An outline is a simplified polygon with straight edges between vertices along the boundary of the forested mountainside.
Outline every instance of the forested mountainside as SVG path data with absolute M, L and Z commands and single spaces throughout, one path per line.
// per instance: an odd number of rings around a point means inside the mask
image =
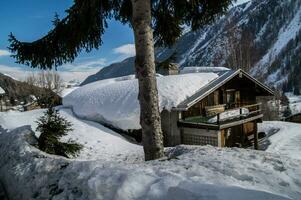
M 80 84 L 83 85 L 84 85 L 95 81 L 109 78 L 113 78 L 127 75 L 135 73 L 134 72 L 134 61 L 135 61 L 134 57 L 130 57 L 122 61 L 123 62 L 114 63 L 106 67 L 105 67 L 95 74 L 88 77 Z
M 163 60 L 175 53 L 175 58 L 173 61 L 179 63 L 182 68 L 186 66 L 222 66 L 232 68 L 242 68 L 261 80 L 272 86 L 289 91 L 301 88 L 301 0 L 254 0 L 230 9 L 228 14 L 216 21 L 215 23 L 195 32 L 186 32 L 172 48 L 156 48 L 156 57 L 158 61 Z M 94 81 L 112 77 L 127 75 L 134 72 L 134 59 L 130 58 L 118 63 L 116 63 L 102 69 L 98 73 L 87 78 L 83 83 L 83 85 Z

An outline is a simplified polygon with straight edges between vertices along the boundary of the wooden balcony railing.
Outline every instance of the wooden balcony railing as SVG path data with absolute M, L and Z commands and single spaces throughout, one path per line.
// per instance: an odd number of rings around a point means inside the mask
M 223 112 L 217 114 L 216 116 L 217 120 L 216 119 L 216 124 L 221 124 L 226 123 L 230 121 L 234 121 L 239 119 L 239 120 L 255 116 L 261 114 L 262 111 L 261 106 L 262 105 L 261 103 L 257 103 L 257 104 L 248 105 L 237 108 L 226 110 Z
M 225 124 L 250 118 L 261 115 L 262 113 L 261 107 L 261 103 L 256 103 L 258 104 L 246 105 L 241 107 L 225 110 L 222 111 L 217 113 L 211 112 L 212 115 L 202 116 L 198 116 L 187 118 L 183 120 L 180 120 L 181 123 L 189 123 L 206 125 L 220 125 Z M 216 107 L 212 107 L 214 109 L 218 110 L 218 106 L 214 106 Z M 208 106 L 208 111 L 211 107 L 209 108 Z M 225 105 L 221 105 L 219 106 L 223 106 Z

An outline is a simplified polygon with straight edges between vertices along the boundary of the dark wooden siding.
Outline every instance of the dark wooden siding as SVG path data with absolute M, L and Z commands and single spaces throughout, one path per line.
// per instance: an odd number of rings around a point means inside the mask
M 187 111 L 184 111 L 182 114 L 184 119 L 189 117 L 200 116 L 205 116 L 206 114 L 205 108 L 208 106 L 214 106 L 222 104 L 226 104 L 226 109 L 228 109 L 254 104 L 256 103 L 256 96 L 258 92 L 255 83 L 244 77 L 240 78 L 238 75 L 228 82 L 194 105 Z

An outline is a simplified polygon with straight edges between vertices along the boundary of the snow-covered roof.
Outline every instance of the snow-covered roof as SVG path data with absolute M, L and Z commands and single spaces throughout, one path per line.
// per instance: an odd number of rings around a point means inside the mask
M 181 103 L 177 106 L 176 110 L 180 110 L 184 111 L 187 110 L 197 102 L 198 102 L 204 98 L 230 80 L 239 74 L 241 74 L 250 80 L 254 82 L 254 83 L 265 91 L 270 95 L 273 95 L 274 93 L 271 89 L 256 79 L 251 76 L 247 73 L 240 69 L 236 70 L 228 70 L 230 69 L 222 71 L 220 70 L 215 72 L 219 75 L 218 78 L 212 81 L 208 84 L 201 88 L 194 94 Z
M 207 67 L 201 66 L 203 67 L 194 66 L 190 66 L 192 67 L 187 67 L 183 68 L 180 72 L 180 74 L 195 73 L 206 73 L 213 72 L 213 73 L 229 71 L 231 69 L 224 67 Z
M 141 127 L 139 123 L 140 113 L 140 108 L 138 100 L 138 82 L 134 75 L 131 75 L 122 77 L 102 80 L 88 84 L 72 92 L 63 98 L 63 104 L 68 107 L 72 107 L 76 115 L 91 120 L 112 125 L 113 126 L 124 130 L 135 129 L 140 129 Z M 240 73 L 256 83 L 260 87 L 272 94 L 273 92 L 267 87 L 241 70 L 230 70 L 226 68 L 208 67 L 204 69 L 197 69 L 193 70 L 188 68 L 184 74 L 168 76 L 157 77 L 158 90 L 159 96 L 159 105 L 160 111 L 165 110 L 186 110 L 193 105 L 227 82 Z
M 2 94 L 6 94 L 5 93 L 4 89 L 0 87 L 0 95 Z
M 72 92 L 63 99 L 63 103 L 65 106 L 72 107 L 74 112 L 79 116 L 91 120 L 110 124 L 116 127 L 124 130 L 133 129 L 140 129 L 139 119 L 140 113 L 140 108 L 138 100 L 138 82 L 133 75 L 124 77 L 102 80 L 84 86 Z M 170 110 L 178 105 L 186 99 L 196 93 L 199 89 L 203 87 L 213 80 L 220 76 L 216 73 L 209 72 L 211 73 L 194 73 L 177 75 L 171 76 L 157 77 L 159 97 L 159 102 L 160 112 L 164 109 Z

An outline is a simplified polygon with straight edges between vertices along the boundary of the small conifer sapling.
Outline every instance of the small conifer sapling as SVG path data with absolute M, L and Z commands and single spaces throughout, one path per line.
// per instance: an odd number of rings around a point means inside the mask
M 71 156 L 77 156 L 79 152 L 82 148 L 82 145 L 70 140 L 67 142 L 61 142 L 60 139 L 68 134 L 68 132 L 72 131 L 72 124 L 63 117 L 59 115 L 58 111 L 51 107 L 44 113 L 44 115 L 39 118 L 37 122 L 38 125 L 36 130 L 40 132 L 40 136 L 38 140 L 38 145 L 39 149 L 47 153 L 52 154 L 63 156 L 68 158 Z

